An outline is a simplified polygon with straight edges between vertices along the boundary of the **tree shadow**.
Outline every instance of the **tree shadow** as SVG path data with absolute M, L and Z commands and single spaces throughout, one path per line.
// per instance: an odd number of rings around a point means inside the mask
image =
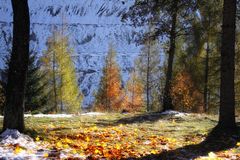
M 206 156 L 211 152 L 217 152 L 226 150 L 235 147 L 238 140 L 239 140 L 239 136 L 240 135 L 235 132 L 229 131 L 224 131 L 216 127 L 209 133 L 209 134 L 204 141 L 198 144 L 192 145 L 183 146 L 183 147 L 175 149 L 176 150 L 163 151 L 159 154 L 153 154 L 149 155 L 139 158 L 127 158 L 127 160 L 188 160 L 197 158 L 201 156 Z
M 177 117 L 173 115 L 175 114 L 162 114 L 159 112 L 151 112 L 153 113 L 148 113 L 140 114 L 128 117 L 122 118 L 114 121 L 112 120 L 99 119 L 98 122 L 95 122 L 93 123 L 99 126 L 105 127 L 106 126 L 116 126 L 122 124 L 124 124 L 145 123 L 145 122 L 152 123 L 159 121 L 160 119 L 163 120 L 174 120 L 176 122 L 180 122 L 185 120 L 181 117 Z
M 128 124 L 137 123 L 152 122 L 158 121 L 160 119 L 164 118 L 164 115 L 160 114 L 162 113 L 154 112 L 156 113 L 152 112 L 154 113 L 149 113 L 141 114 L 131 117 L 122 118 L 116 121 L 115 124 Z

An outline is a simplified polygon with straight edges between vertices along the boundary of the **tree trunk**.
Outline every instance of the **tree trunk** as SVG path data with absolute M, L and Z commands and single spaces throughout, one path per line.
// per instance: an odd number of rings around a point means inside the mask
M 170 46 L 169 50 L 168 65 L 166 79 L 164 91 L 163 100 L 163 111 L 171 109 L 173 109 L 172 99 L 170 94 L 172 78 L 173 66 L 174 57 L 175 53 L 176 43 L 175 45 L 176 37 L 176 33 L 177 15 L 177 11 L 178 13 L 177 6 L 178 6 L 177 2 L 175 3 L 174 3 L 172 8 L 174 9 L 173 13 L 172 14 L 172 24 L 170 34 Z
M 147 112 L 151 111 L 150 110 L 150 57 L 151 47 L 150 40 L 149 38 L 151 37 L 148 37 L 148 49 L 147 53 L 148 51 L 147 56 L 147 68 L 146 83 L 146 91 L 147 105 Z
M 205 114 L 207 112 L 209 108 L 208 104 L 209 100 L 209 91 L 208 87 L 209 75 L 209 63 L 210 47 L 210 37 L 211 21 L 211 14 L 209 11 L 208 16 L 207 32 L 207 40 L 206 44 L 207 42 L 206 54 L 205 69 L 204 85 L 204 110 Z
M 235 58 L 235 40 L 236 18 L 236 0 L 224 0 L 223 14 L 222 37 L 221 59 L 221 75 L 220 96 L 220 107 L 219 118 L 218 127 L 224 129 L 225 131 L 230 130 L 235 130 L 236 128 L 235 115 L 235 99 L 234 84 Z
M 132 91 L 132 99 L 131 101 L 133 108 L 134 106 L 135 102 L 134 104 L 135 96 L 135 84 L 136 86 L 135 80 L 135 76 L 134 78 L 135 74 L 135 68 L 133 72 L 134 73 L 132 83 L 132 88 L 133 86 Z
M 209 66 L 209 54 L 210 50 L 209 45 L 209 40 L 208 38 L 207 43 L 206 55 L 205 68 L 205 72 L 204 87 L 204 111 L 207 112 L 208 110 L 208 82 Z
M 57 86 L 56 82 L 57 84 L 56 79 L 56 54 L 54 50 L 53 55 L 53 61 L 52 65 L 53 75 L 53 85 L 54 99 L 54 109 L 56 113 L 58 113 L 58 109 L 57 96 L 58 96 L 57 93 Z M 55 43 L 55 39 L 54 37 L 54 42 L 52 43 Z
M 24 129 L 24 100 L 26 80 L 28 66 L 29 56 L 29 43 L 30 21 L 28 4 L 28 0 L 12 0 L 13 16 L 13 39 L 12 52 L 10 60 L 8 78 L 6 93 L 6 105 L 4 111 L 4 115 L 3 130 L 10 129 L 18 129 L 21 133 Z

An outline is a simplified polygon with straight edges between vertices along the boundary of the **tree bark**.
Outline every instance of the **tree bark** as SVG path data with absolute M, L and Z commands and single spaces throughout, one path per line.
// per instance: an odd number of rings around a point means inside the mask
M 208 83 L 209 67 L 209 55 L 210 49 L 209 44 L 209 40 L 208 38 L 207 42 L 206 57 L 205 66 L 205 70 L 204 85 L 204 112 L 207 112 L 208 110 Z
M 209 107 L 209 89 L 208 85 L 209 77 L 209 64 L 210 48 L 210 38 L 211 22 L 211 14 L 209 11 L 208 16 L 207 33 L 207 40 L 206 45 L 207 43 L 206 52 L 205 69 L 204 86 L 204 112 L 206 113 L 208 111 Z
M 223 14 L 222 37 L 221 59 L 221 75 L 220 96 L 220 105 L 219 118 L 218 127 L 224 129 L 225 131 L 228 130 L 235 130 L 236 128 L 235 115 L 235 97 L 234 86 L 235 58 L 235 41 L 236 19 L 236 0 L 224 0 Z
M 170 46 L 169 50 L 168 65 L 166 79 L 164 91 L 163 100 L 163 111 L 173 109 L 172 99 L 170 94 L 172 78 L 173 66 L 174 57 L 175 53 L 176 45 L 176 33 L 177 15 L 178 10 L 177 7 L 178 6 L 177 2 L 173 4 L 172 22 L 170 34 Z
M 28 4 L 28 0 L 12 0 L 13 16 L 13 37 L 12 52 L 10 60 L 8 78 L 6 93 L 6 105 L 4 109 L 4 115 L 3 130 L 10 129 L 18 129 L 21 133 L 24 129 L 24 100 L 26 80 L 28 66 L 29 56 L 29 43 L 30 21 Z
M 146 82 L 146 94 L 147 98 L 146 96 L 147 100 L 147 112 L 151 111 L 150 110 L 150 59 L 151 47 L 150 40 L 149 38 L 151 37 L 148 37 L 148 44 L 147 59 L 147 67 Z

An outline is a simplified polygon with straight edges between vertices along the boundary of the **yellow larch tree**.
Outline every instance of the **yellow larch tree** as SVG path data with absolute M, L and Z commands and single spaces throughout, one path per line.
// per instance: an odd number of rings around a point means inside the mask
M 69 113 L 75 113 L 80 111 L 80 109 L 82 98 L 78 87 L 76 74 L 75 69 L 72 58 L 72 51 L 69 47 L 68 41 L 68 37 L 62 35 L 58 32 L 54 32 L 52 37 L 49 38 L 48 43 L 48 50 L 44 53 L 43 57 L 43 61 L 45 66 L 45 70 L 47 70 L 49 74 L 47 78 L 50 79 L 49 84 L 51 86 L 52 90 L 50 91 L 53 96 L 53 101 L 54 107 L 56 111 L 61 111 L 61 112 L 65 111 Z

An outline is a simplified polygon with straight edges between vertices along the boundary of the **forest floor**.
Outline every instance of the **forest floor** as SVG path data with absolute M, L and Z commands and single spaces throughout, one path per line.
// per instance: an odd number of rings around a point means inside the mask
M 78 116 L 26 116 L 26 134 L 32 136 L 25 138 L 27 142 L 21 139 L 12 142 L 4 140 L 0 143 L 0 158 L 8 158 L 37 159 L 90 159 L 141 159 L 152 160 L 171 159 L 175 160 L 206 159 L 210 160 L 233 159 L 240 159 L 240 140 L 238 144 L 238 136 L 228 137 L 217 137 L 212 141 L 204 141 L 212 129 L 217 123 L 217 117 L 208 115 L 178 113 L 171 111 L 164 114 L 157 113 L 141 114 L 116 114 L 112 113 L 102 114 L 85 114 Z M 2 125 L 2 117 L 0 123 Z

